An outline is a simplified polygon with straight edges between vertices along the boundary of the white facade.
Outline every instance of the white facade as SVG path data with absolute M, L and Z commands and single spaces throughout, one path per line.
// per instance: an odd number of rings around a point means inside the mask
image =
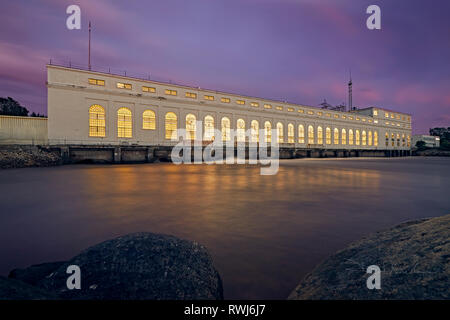
M 427 147 L 434 148 L 438 148 L 440 145 L 440 137 L 427 135 L 415 135 L 413 136 L 412 137 L 412 147 L 415 147 L 417 142 L 420 141 L 421 141 L 425 142 L 425 146 Z
M 276 129 L 278 123 L 282 123 L 284 140 L 281 146 L 301 148 L 356 149 L 389 150 L 409 150 L 411 145 L 411 119 L 410 115 L 373 107 L 351 112 L 342 112 L 319 108 L 196 88 L 77 69 L 48 65 L 48 136 L 50 144 L 65 144 L 152 145 L 174 145 L 173 141 L 166 139 L 166 114 L 172 111 L 176 116 L 177 128 L 186 128 L 186 115 L 193 115 L 197 121 L 204 121 L 206 116 L 213 117 L 215 129 L 222 130 L 222 119 L 229 118 L 231 130 L 236 129 L 238 119 L 245 125 L 245 130 L 250 129 L 252 122 L 257 121 L 259 129 L 264 129 L 265 123 L 270 122 L 272 129 Z M 102 136 L 92 136 L 91 131 L 99 129 L 91 126 L 90 111 L 93 105 L 99 105 L 104 112 L 104 124 Z M 144 129 L 143 114 L 147 109 L 155 113 L 154 129 Z M 130 116 L 126 120 L 129 132 L 128 137 L 123 137 L 123 118 L 119 117 L 118 112 L 122 107 Z M 293 127 L 294 136 L 289 135 L 288 127 Z M 313 136 L 309 135 L 308 127 L 312 128 Z M 304 129 L 303 139 L 300 130 L 302 125 Z M 263 142 L 263 136 L 258 141 Z

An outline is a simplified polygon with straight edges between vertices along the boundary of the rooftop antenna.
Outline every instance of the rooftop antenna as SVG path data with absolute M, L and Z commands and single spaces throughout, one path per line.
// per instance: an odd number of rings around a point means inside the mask
M 88 69 L 91 70 L 91 23 L 89 20 L 89 37 L 88 54 Z
M 349 71 L 350 79 L 348 83 L 348 101 L 349 111 L 351 111 L 353 109 L 352 104 L 352 83 L 351 68 Z

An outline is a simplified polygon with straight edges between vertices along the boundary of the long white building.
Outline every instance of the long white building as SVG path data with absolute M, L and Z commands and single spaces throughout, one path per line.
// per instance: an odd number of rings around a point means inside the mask
M 244 131 L 250 129 L 252 133 L 247 137 L 238 135 L 238 139 L 249 139 L 263 143 L 271 140 L 271 129 L 276 129 L 278 133 L 278 141 L 282 147 L 357 150 L 411 150 L 411 115 L 376 107 L 371 107 L 349 112 L 344 112 L 253 97 L 172 84 L 59 66 L 47 65 L 48 79 L 48 140 L 51 145 L 120 145 L 161 146 L 174 144 L 171 138 L 179 128 L 186 128 L 192 139 L 207 141 L 219 138 L 227 141 L 231 129 Z M 195 132 L 196 121 L 202 121 L 203 137 L 197 137 Z M 213 128 L 220 130 L 222 137 L 214 137 Z M 264 129 L 262 137 L 259 132 Z

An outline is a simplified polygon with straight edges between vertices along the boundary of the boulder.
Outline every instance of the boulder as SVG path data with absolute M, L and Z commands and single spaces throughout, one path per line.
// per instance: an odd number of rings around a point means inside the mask
M 401 299 L 413 300 L 418 299 L 450 299 L 450 214 L 446 216 L 404 223 L 383 232 L 378 232 L 350 245 L 329 258 L 319 265 L 309 274 L 305 278 L 290 295 L 289 299 L 295 300 L 312 299 Z M 381 271 L 381 289 L 375 289 L 369 290 L 366 283 L 369 276 L 366 268 L 372 265 L 377 265 Z
M 137 299 L 164 300 L 169 299 L 223 299 L 223 292 L 221 279 L 214 267 L 211 258 L 206 249 L 198 243 L 179 239 L 173 236 L 147 233 L 136 233 L 127 235 L 95 245 L 89 248 L 65 263 L 36 283 L 42 289 L 52 292 L 63 299 L 106 299 L 110 300 Z M 80 267 L 81 273 L 81 289 L 69 290 L 65 284 L 70 275 L 65 272 L 70 265 L 76 265 Z

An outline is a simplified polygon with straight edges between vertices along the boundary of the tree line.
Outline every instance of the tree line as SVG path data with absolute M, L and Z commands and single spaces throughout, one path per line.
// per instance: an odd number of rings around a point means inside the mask
M 10 97 L 5 98 L 1 97 L 0 98 L 0 115 L 16 116 L 20 116 L 41 117 L 47 117 L 43 114 L 32 112 L 30 115 L 28 109 L 20 104 L 19 102 L 14 99 Z

